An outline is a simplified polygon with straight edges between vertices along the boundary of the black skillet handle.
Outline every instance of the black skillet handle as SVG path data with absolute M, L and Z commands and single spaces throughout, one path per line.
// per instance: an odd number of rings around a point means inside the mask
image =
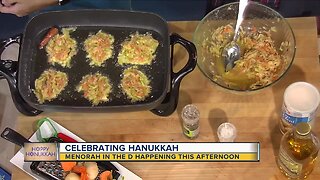
M 41 113 L 42 112 L 36 109 L 35 109 L 25 102 L 25 101 L 21 96 L 18 90 L 17 83 L 17 81 L 18 61 L 6 60 L 0 60 L 0 80 L 2 76 L 6 79 L 9 85 L 10 90 L 13 101 L 18 111 L 25 115 L 29 116 L 33 116 L 37 115 Z M 12 43 L 16 43 L 20 44 L 20 42 L 22 35 L 17 35 L 17 36 L 9 38 L 10 39 L 5 40 L 0 43 L 0 56 L 6 48 Z
M 20 41 L 22 35 L 19 34 L 19 35 L 3 40 L 0 40 L 0 56 L 1 56 L 4 50 L 10 45 L 14 43 L 18 43 L 19 45 Z M 1 73 L 0 75 L 0 80 L 5 78 Z
M 8 127 L 7 126 L 1 134 L 1 137 L 19 146 L 24 147 L 24 143 L 29 143 L 30 141 L 20 134 L 14 130 Z
M 180 35 L 174 33 L 170 36 L 171 52 L 171 64 L 173 60 L 174 44 L 178 43 L 184 47 L 187 51 L 189 55 L 189 58 L 187 64 L 180 70 L 177 73 L 171 72 L 172 77 L 171 78 L 171 83 L 170 92 L 168 92 L 164 100 L 160 106 L 156 108 L 151 110 L 154 114 L 161 116 L 168 116 L 172 114 L 175 110 L 177 106 L 179 98 L 179 90 L 181 81 L 183 78 L 185 76 L 192 71 L 193 71 L 196 65 L 197 61 L 197 54 L 195 45 L 191 42 L 181 37 Z

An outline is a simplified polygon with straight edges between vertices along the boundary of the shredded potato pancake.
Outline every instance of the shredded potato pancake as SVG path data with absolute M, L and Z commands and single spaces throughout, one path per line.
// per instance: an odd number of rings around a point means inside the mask
M 63 28 L 62 30 L 62 34 L 58 34 L 51 38 L 46 47 L 46 51 L 48 55 L 48 62 L 53 65 L 58 64 L 62 66 L 63 67 L 70 67 L 71 60 L 73 56 L 77 53 L 77 43 L 74 39 L 70 37 L 70 33 L 76 30 L 74 29 L 76 28 Z
M 150 82 L 146 75 L 140 71 L 135 68 L 136 67 L 132 67 L 127 69 L 123 72 L 123 77 L 121 81 L 121 86 L 126 95 L 130 98 L 132 102 L 141 101 L 142 101 L 147 97 L 149 96 L 151 91 L 151 87 L 149 86 Z
M 44 103 L 45 100 L 50 101 L 56 98 L 64 89 L 68 83 L 68 78 L 66 73 L 58 71 L 51 69 L 50 69 L 43 72 L 37 80 L 36 78 L 35 84 L 35 88 L 34 92 L 40 104 Z
M 153 38 L 151 34 L 147 33 L 145 34 L 141 34 L 138 33 L 131 35 L 129 40 L 127 40 L 122 44 L 122 48 L 119 54 L 118 59 L 118 63 L 121 65 L 125 64 L 146 65 L 150 65 L 152 61 L 155 57 L 155 53 L 157 48 L 159 44 L 159 42 Z
M 113 49 L 114 37 L 110 34 L 105 33 L 100 30 L 100 31 L 95 34 L 90 36 L 85 40 L 84 45 L 85 50 L 87 53 L 87 57 L 90 61 L 90 65 L 97 66 L 102 66 L 103 63 L 108 59 L 112 57 L 113 53 Z
M 110 81 L 107 77 L 100 74 L 101 73 L 95 73 L 97 74 L 92 74 L 84 76 L 81 81 L 79 85 L 77 87 L 77 91 L 79 92 L 83 92 L 83 96 L 93 104 L 91 105 L 97 105 L 100 103 L 109 101 L 109 95 L 111 91 L 111 88 Z

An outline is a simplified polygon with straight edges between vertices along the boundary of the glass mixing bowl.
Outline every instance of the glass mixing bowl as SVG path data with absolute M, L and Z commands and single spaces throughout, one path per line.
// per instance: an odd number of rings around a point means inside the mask
M 273 84 L 283 77 L 290 67 L 293 61 L 295 54 L 295 38 L 292 29 L 286 20 L 278 13 L 272 9 L 259 3 L 249 2 L 244 12 L 239 35 L 237 42 L 240 48 L 241 55 L 240 59 L 236 62 L 234 68 L 229 71 L 225 71 L 225 61 L 222 55 L 225 46 L 232 41 L 237 20 L 239 3 L 238 2 L 225 5 L 213 10 L 200 21 L 193 36 L 193 41 L 197 48 L 198 60 L 197 65 L 205 76 L 217 85 L 230 90 L 241 91 L 253 91 L 265 88 Z

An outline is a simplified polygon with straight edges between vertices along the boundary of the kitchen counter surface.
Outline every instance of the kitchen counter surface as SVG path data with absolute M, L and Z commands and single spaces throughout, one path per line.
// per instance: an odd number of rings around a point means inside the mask
M 294 62 L 287 74 L 275 85 L 263 90 L 250 94 L 235 94 L 217 87 L 202 75 L 198 68 L 184 78 L 181 83 L 179 104 L 176 111 L 170 117 L 159 117 L 148 111 L 121 113 L 44 113 L 36 117 L 30 117 L 19 115 L 16 130 L 27 137 L 33 135 L 36 120 L 46 116 L 51 118 L 88 142 L 214 142 L 218 140 L 216 130 L 220 124 L 227 121 L 233 123 L 238 131 L 237 142 L 260 142 L 261 150 L 260 162 L 231 162 L 227 163 L 215 162 L 188 162 L 184 163 L 152 162 L 140 162 L 120 163 L 144 179 L 257 179 L 285 179 L 278 169 L 276 163 L 276 157 L 278 153 L 281 136 L 278 125 L 283 97 L 284 90 L 290 84 L 297 81 L 305 81 L 311 83 L 320 89 L 320 71 L 317 42 L 316 18 L 309 18 L 292 18 L 288 19 L 296 36 L 297 50 Z M 183 106 L 192 103 L 199 107 L 201 115 L 200 124 L 200 136 L 194 140 L 188 140 L 182 133 L 180 114 Z M 170 32 L 175 32 L 190 40 L 198 22 L 169 22 Z M 175 49 L 174 69 L 178 70 L 186 63 L 187 55 L 184 49 L 179 47 Z M 12 173 L 12 179 L 25 179 L 32 178 L 14 166 Z M 320 179 L 320 167 L 319 162 L 310 176 L 310 179 Z M 314 130 L 320 136 L 320 120 L 318 115 Z

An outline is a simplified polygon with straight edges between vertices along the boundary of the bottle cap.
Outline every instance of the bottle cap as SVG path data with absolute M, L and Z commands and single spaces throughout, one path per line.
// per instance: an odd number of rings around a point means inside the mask
M 296 131 L 299 135 L 304 136 L 309 134 L 311 130 L 311 126 L 307 123 L 305 122 L 301 122 L 302 123 L 298 123 L 296 126 Z
M 320 96 L 319 92 L 317 88 L 311 84 L 306 82 L 295 82 L 287 87 L 284 93 L 284 102 L 288 110 L 293 113 L 298 113 L 302 115 L 302 117 L 307 117 L 311 114 L 315 112 L 318 107 L 320 103 Z
M 188 105 L 187 105 L 183 108 L 182 112 L 182 116 L 183 120 L 187 123 L 194 124 L 192 123 L 197 123 L 198 119 L 199 121 L 200 114 L 199 110 L 195 105 L 191 104 Z

